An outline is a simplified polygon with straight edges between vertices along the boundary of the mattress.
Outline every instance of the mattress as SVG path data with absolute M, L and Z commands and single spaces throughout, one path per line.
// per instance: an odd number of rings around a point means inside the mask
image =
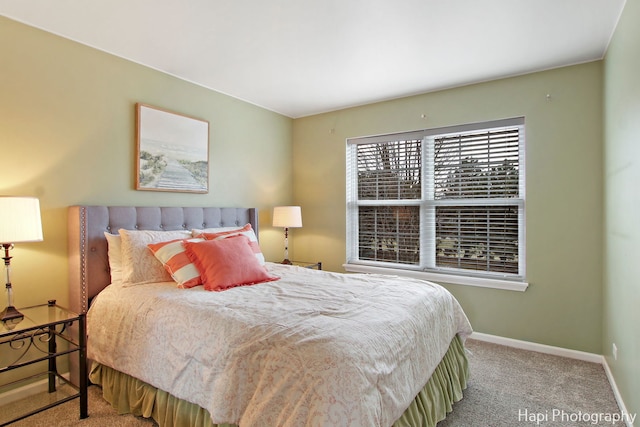
M 267 263 L 268 272 L 281 278 L 277 281 L 234 288 L 220 292 L 208 292 L 199 287 L 178 290 L 173 282 L 153 283 L 127 287 L 112 283 L 95 298 L 88 313 L 89 357 L 97 362 L 207 411 L 212 423 L 248 426 L 351 425 L 388 426 L 397 421 L 425 386 L 457 335 L 462 343 L 471 332 L 469 323 L 458 303 L 446 289 L 433 283 L 407 278 L 377 275 L 342 274 Z

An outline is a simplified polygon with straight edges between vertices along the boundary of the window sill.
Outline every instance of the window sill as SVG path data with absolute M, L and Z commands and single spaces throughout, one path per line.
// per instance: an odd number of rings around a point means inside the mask
M 366 265 L 343 263 L 343 267 L 348 272 L 385 274 L 417 278 L 434 282 L 489 288 L 524 292 L 527 288 L 529 283 L 511 280 L 504 280 L 463 276 L 417 271 L 397 269 Z

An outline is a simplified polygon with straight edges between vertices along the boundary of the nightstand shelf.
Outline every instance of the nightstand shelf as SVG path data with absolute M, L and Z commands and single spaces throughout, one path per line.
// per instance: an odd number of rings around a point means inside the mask
M 299 266 L 302 267 L 311 269 L 322 270 L 322 262 L 314 262 L 300 261 L 290 260 L 290 264 L 288 264 L 284 262 L 282 262 L 282 264 Z
M 39 377 L 43 377 L 48 383 L 48 392 L 57 399 L 9 420 L 0 417 L 0 427 L 4 426 L 79 397 L 80 418 L 86 418 L 88 414 L 86 362 L 86 331 L 85 314 L 78 314 L 56 305 L 54 300 L 47 304 L 18 309 L 25 316 L 22 320 L 4 323 L 0 321 L 0 350 L 2 357 L 0 361 L 0 374 L 41 362 L 47 362 L 47 371 L 36 373 L 0 386 L 0 390 L 28 384 Z M 79 357 L 79 386 L 74 385 L 58 372 L 57 357 L 78 352 Z

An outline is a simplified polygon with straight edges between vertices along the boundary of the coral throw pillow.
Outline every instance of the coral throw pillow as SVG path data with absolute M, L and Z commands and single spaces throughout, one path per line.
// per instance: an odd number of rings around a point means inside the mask
M 218 291 L 238 286 L 254 284 L 280 279 L 269 274 L 265 267 L 261 265 L 251 248 L 249 238 L 243 235 L 197 243 L 189 242 L 184 242 L 185 252 L 190 260 L 200 272 L 204 288 L 211 291 Z
M 265 265 L 265 258 L 261 251 L 257 237 L 251 225 L 247 223 L 244 227 L 237 229 L 213 233 L 205 232 L 196 237 L 203 237 L 207 240 L 217 240 L 243 235 L 249 239 L 250 245 L 256 257 L 261 265 Z
M 156 243 L 152 243 L 147 245 L 153 253 L 156 258 L 161 262 L 166 270 L 176 282 L 179 288 L 190 288 L 202 284 L 201 280 L 200 273 L 194 264 L 189 259 L 185 252 L 183 242 L 204 242 L 205 240 L 201 238 L 196 238 L 192 239 L 182 239 Z

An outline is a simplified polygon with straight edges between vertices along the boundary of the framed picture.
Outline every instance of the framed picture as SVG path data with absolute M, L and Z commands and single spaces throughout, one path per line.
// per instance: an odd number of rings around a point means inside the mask
M 209 123 L 206 121 L 143 104 L 139 102 L 136 106 L 136 190 L 204 193 L 208 193 L 208 173 Z

